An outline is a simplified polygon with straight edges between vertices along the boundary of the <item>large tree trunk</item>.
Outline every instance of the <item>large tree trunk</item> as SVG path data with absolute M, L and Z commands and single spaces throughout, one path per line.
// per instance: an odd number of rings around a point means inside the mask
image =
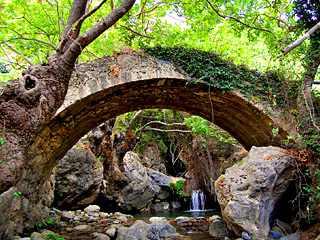
M 316 125 L 315 118 L 314 106 L 312 96 L 312 88 L 318 68 L 320 64 L 320 31 L 318 30 L 315 34 L 311 36 L 309 48 L 305 58 L 305 72 L 303 78 L 303 82 L 301 90 L 301 94 L 299 107 L 299 111 L 301 118 L 301 123 L 302 121 L 307 128 L 311 123 L 316 131 L 320 131 L 319 127 Z
M 4 144 L 0 145 L 0 239 L 11 239 L 15 233 L 21 233 L 24 229 L 33 227 L 36 222 L 41 223 L 46 217 L 46 210 L 53 200 L 52 182 L 50 178 L 55 162 L 48 160 L 56 153 L 48 146 L 54 142 L 53 136 L 48 136 L 44 139 L 51 119 L 63 102 L 73 70 L 77 58 L 86 47 L 127 13 L 133 5 L 136 0 L 123 0 L 118 7 L 113 10 L 83 34 L 78 36 L 82 22 L 102 6 L 107 1 L 104 0 L 94 9 L 87 13 L 85 12 L 88 0 L 74 0 L 66 28 L 61 36 L 60 42 L 57 48 L 57 52 L 51 55 L 47 64 L 33 66 L 24 72 L 21 78 L 9 82 L 0 95 L 0 138 L 4 139 Z M 76 23 L 75 31 L 70 28 Z
M 4 235 L 6 239 L 11 239 L 13 233 L 18 232 L 22 232 L 24 228 L 32 228 L 36 222 L 44 221 L 45 209 L 51 203 L 53 195 L 45 193 L 52 190 L 48 181 L 50 174 L 44 175 L 42 169 L 33 164 L 29 165 L 33 161 L 30 149 L 34 142 L 35 137 L 50 120 L 63 101 L 66 93 L 68 82 L 71 76 L 73 69 L 61 64 L 61 61 L 54 61 L 49 65 L 39 65 L 33 66 L 23 73 L 23 77 L 12 81 L 6 87 L 0 97 L 0 128 L 2 129 L 1 136 L 4 140 L 4 144 L 0 150 L 1 158 L 3 161 L 0 165 L 0 208 L 0 236 Z

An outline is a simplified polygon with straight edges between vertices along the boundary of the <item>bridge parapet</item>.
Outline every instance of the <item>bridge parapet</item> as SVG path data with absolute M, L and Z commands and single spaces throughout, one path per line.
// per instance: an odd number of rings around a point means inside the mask
M 115 57 L 109 56 L 102 58 L 93 61 L 78 65 L 69 84 L 68 91 L 63 104 L 59 109 L 56 114 L 59 113 L 69 106 L 77 101 L 97 92 L 110 87 L 130 82 L 137 81 L 155 79 L 189 79 L 186 74 L 179 73 L 171 62 L 158 59 L 149 55 L 142 55 L 135 53 L 131 54 L 123 54 Z

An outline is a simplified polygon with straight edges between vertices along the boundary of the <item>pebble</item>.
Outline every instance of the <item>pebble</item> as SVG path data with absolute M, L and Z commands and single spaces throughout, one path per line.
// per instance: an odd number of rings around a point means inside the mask
M 124 216 L 120 216 L 117 218 L 121 221 L 119 222 L 123 222 L 122 223 L 127 221 L 128 219 Z
M 73 229 L 74 232 L 86 232 L 90 230 L 90 226 L 88 225 L 77 225 L 79 226 L 75 226 Z
M 156 222 L 163 221 L 167 222 L 168 220 L 164 217 L 153 217 L 149 218 L 149 220 L 150 224 L 152 222 Z
M 99 212 L 100 211 L 100 207 L 96 205 L 90 205 L 84 209 L 84 212 Z
M 95 233 L 97 232 L 93 233 L 94 240 L 110 240 L 109 236 L 106 235 L 101 233 Z
M 105 233 L 109 236 L 112 237 L 114 237 L 116 233 L 117 229 L 113 227 L 109 228 L 108 231 L 107 229 Z
M 211 222 L 215 221 L 216 220 L 221 220 L 221 217 L 217 215 L 214 215 L 210 217 L 209 220 Z

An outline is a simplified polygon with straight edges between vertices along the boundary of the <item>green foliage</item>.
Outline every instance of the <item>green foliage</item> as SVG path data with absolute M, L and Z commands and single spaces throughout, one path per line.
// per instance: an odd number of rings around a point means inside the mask
M 185 195 L 183 191 L 183 187 L 184 183 L 182 180 L 178 180 L 176 183 L 172 182 L 169 183 L 169 186 L 172 191 L 176 194 L 180 196 L 180 198 L 183 198 L 186 202 L 186 198 L 184 197 Z
M 143 132 L 140 137 L 140 141 L 137 143 L 136 150 L 138 154 L 142 154 L 144 149 L 147 144 L 154 143 L 158 146 L 159 150 L 163 153 L 166 153 L 168 149 L 163 137 L 159 134 L 154 132 L 148 131 L 147 132 Z
M 34 226 L 34 227 L 37 231 L 44 227 L 48 227 L 50 225 L 54 224 L 54 222 L 52 218 L 50 216 L 49 219 L 47 221 L 43 221 L 40 223 L 36 222 Z M 56 239 L 57 238 L 53 238 L 51 239 Z M 52 238 L 48 238 L 50 239 Z
M 282 75 L 276 72 L 267 72 L 263 74 L 255 70 L 250 70 L 243 66 L 237 66 L 231 62 L 223 59 L 222 57 L 212 52 L 207 52 L 192 48 L 178 47 L 164 47 L 159 46 L 152 48 L 146 48 L 146 52 L 161 59 L 172 61 L 178 69 L 183 69 L 186 74 L 194 80 L 190 82 L 195 83 L 202 81 L 212 87 L 220 89 L 222 94 L 234 89 L 238 89 L 250 100 L 255 98 L 258 92 L 260 97 L 264 95 L 264 99 L 269 101 L 275 105 L 277 104 L 282 105 L 284 101 L 286 92 L 285 92 Z
M 312 184 L 305 184 L 303 188 L 306 192 L 308 197 L 308 200 L 306 210 L 307 220 L 310 222 L 319 218 L 320 210 L 320 169 L 316 169 L 314 173 L 315 174 L 311 174 L 309 169 L 307 169 L 305 174 L 312 182 Z
M 19 191 L 18 192 L 14 192 L 14 194 L 12 195 L 19 197 L 20 197 L 22 193 Z
M 0 148 L 1 150 L 3 143 L 4 145 L 5 139 L 4 141 L 3 137 L 0 137 Z M 2 130 L 0 128 L 0 134 Z
M 231 142 L 233 143 L 237 141 L 226 132 L 218 128 L 212 123 L 198 116 L 192 116 L 188 118 L 185 118 L 184 123 L 187 126 L 197 135 L 195 136 L 201 135 L 211 137 L 221 142 L 227 143 Z M 206 142 L 203 143 L 206 144 Z
M 57 240 L 66 240 L 63 238 L 56 237 L 58 236 L 54 233 L 50 233 L 42 237 L 46 238 L 44 239 Z

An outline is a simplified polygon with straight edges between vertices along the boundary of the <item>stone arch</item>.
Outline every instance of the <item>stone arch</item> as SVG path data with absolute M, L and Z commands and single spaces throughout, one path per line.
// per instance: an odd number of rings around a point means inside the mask
M 185 75 L 177 71 L 171 63 L 147 56 L 125 54 L 117 57 L 107 57 L 83 64 L 77 67 L 69 86 L 68 93 L 62 106 L 48 124 L 44 126 L 32 145 L 28 153 L 30 161 L 29 165 L 38 166 L 39 171 L 50 173 L 45 169 L 51 169 L 78 140 L 89 131 L 108 119 L 124 113 L 141 109 L 162 108 L 185 111 L 202 117 L 213 122 L 218 126 L 227 131 L 234 137 L 248 150 L 253 146 L 281 145 L 281 140 L 287 137 L 287 131 L 279 127 L 279 135 L 275 138 L 271 129 L 281 121 L 274 119 L 264 113 L 262 103 L 258 106 L 250 102 L 236 91 L 224 93 L 219 89 L 213 88 L 202 82 L 191 84 Z

